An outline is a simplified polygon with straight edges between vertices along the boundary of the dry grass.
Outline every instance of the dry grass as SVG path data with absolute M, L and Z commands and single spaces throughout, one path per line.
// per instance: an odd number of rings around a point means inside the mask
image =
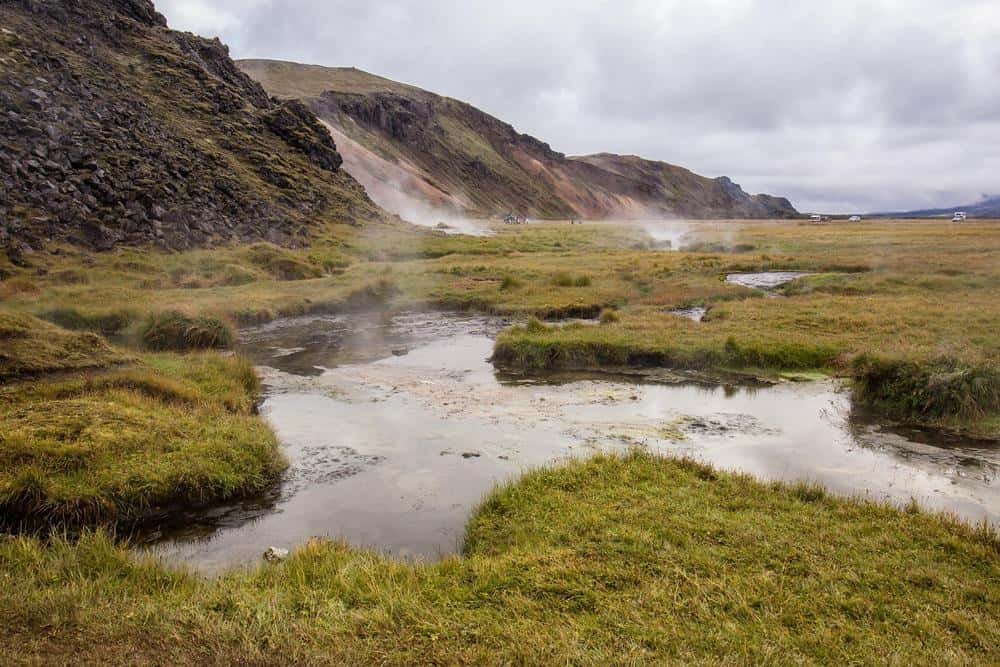
M 861 354 L 922 364 L 946 361 L 989 372 L 1000 363 L 996 295 L 1000 290 L 1000 245 L 996 222 L 964 223 L 879 221 L 860 224 L 742 223 L 702 223 L 687 242 L 705 252 L 664 252 L 640 225 L 608 223 L 547 223 L 515 228 L 499 225 L 493 237 L 459 237 L 387 223 L 334 230 L 307 248 L 292 250 L 260 245 L 176 254 L 133 249 L 89 257 L 71 249 L 64 256 L 47 258 L 47 277 L 15 272 L 7 281 L 10 308 L 31 312 L 71 307 L 99 318 L 112 304 L 141 318 L 156 310 L 176 310 L 243 323 L 265 321 L 277 317 L 377 305 L 395 308 L 428 306 L 543 317 L 596 317 L 605 309 L 616 309 L 620 321 L 597 331 L 579 327 L 553 332 L 514 332 L 501 339 L 496 358 L 529 366 L 623 363 L 736 366 L 745 370 L 763 366 L 776 370 L 815 367 L 847 373 L 853 356 Z M 816 273 L 783 289 L 784 299 L 768 299 L 758 292 L 723 282 L 729 272 L 792 269 Z M 665 311 L 692 305 L 710 306 L 708 321 L 698 324 L 678 319 Z M 87 284 L 58 277 L 68 275 L 89 275 Z
M 0 383 L 15 377 L 51 372 L 103 367 L 124 362 L 128 356 L 109 345 L 105 339 L 94 333 L 70 332 L 29 315 L 0 311 Z

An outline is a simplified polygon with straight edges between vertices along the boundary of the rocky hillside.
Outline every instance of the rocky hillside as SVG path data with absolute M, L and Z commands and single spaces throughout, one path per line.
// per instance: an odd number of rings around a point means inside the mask
M 572 158 L 551 149 L 548 145 L 467 104 L 350 68 L 330 68 L 273 61 L 239 61 L 239 66 L 279 99 L 300 99 L 328 125 L 345 160 L 345 168 L 363 184 L 376 202 L 406 217 L 418 201 L 470 215 L 495 215 L 512 210 L 534 217 L 639 218 L 674 216 L 705 218 L 764 218 L 797 216 L 788 199 L 746 193 L 728 178 L 709 179 L 677 166 L 636 157 L 605 154 Z
M 104 250 L 120 243 L 150 243 L 175 248 L 260 238 L 291 245 L 304 241 L 320 222 L 358 222 L 379 215 L 359 184 L 340 168 L 342 160 L 328 131 L 304 105 L 296 101 L 276 102 L 236 67 L 222 43 L 170 30 L 148 0 L 0 0 L 0 241 L 15 261 L 23 251 L 55 241 L 69 241 Z

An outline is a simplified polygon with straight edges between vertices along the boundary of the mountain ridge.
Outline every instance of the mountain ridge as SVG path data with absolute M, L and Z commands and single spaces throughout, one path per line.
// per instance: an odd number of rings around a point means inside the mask
M 874 217 L 912 217 L 916 218 L 931 217 L 950 217 L 957 211 L 965 211 L 969 217 L 980 218 L 1000 218 L 1000 195 L 984 195 L 979 201 L 975 203 L 942 208 L 922 209 L 898 212 L 874 213 L 869 216 Z
M 459 214 L 486 217 L 513 211 L 544 218 L 660 218 L 664 217 L 727 218 L 798 217 L 798 213 L 787 199 L 768 195 L 749 195 L 727 177 L 707 178 L 679 166 L 637 157 L 603 153 L 587 156 L 566 156 L 543 141 L 518 131 L 511 125 L 467 103 L 353 68 L 337 68 L 258 59 L 237 61 L 239 66 L 278 99 L 300 99 L 330 128 L 345 159 L 345 168 L 363 184 L 376 202 L 407 217 L 399 207 L 421 202 Z

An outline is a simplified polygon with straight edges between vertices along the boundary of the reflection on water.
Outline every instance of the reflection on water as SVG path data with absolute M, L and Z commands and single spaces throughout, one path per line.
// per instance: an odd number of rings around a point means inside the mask
M 512 478 L 529 468 L 596 451 L 641 447 L 668 454 L 691 456 L 724 468 L 745 471 L 763 478 L 818 481 L 834 491 L 903 503 L 914 497 L 927 507 L 951 511 L 969 519 L 1000 522 L 1000 493 L 995 482 L 1000 461 L 995 445 L 889 431 L 851 411 L 849 398 L 831 382 L 793 383 L 757 388 L 698 383 L 692 375 L 623 376 L 575 373 L 541 378 L 498 374 L 488 360 L 494 335 L 508 323 L 497 319 L 465 315 L 409 314 L 303 318 L 271 324 L 243 334 L 242 349 L 260 365 L 268 390 L 261 410 L 278 434 L 292 463 L 284 483 L 268 498 L 180 516 L 144 538 L 169 561 L 192 563 L 208 571 L 257 560 L 268 546 L 292 548 L 313 536 L 343 537 L 356 546 L 376 548 L 403 557 L 433 558 L 459 549 L 468 514 L 496 482 Z

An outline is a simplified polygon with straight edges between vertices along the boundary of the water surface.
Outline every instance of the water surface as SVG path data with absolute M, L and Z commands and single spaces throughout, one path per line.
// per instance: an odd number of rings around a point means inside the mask
M 180 515 L 144 539 L 169 561 L 188 563 L 207 571 L 258 561 L 267 546 L 293 548 L 313 536 L 336 537 L 405 558 L 433 559 L 460 549 L 464 525 L 474 507 L 497 482 L 514 479 L 526 469 L 600 451 L 622 451 L 634 447 L 693 457 L 721 467 L 748 472 L 766 479 L 818 481 L 836 492 L 904 503 L 913 497 L 926 507 L 951 511 L 970 520 L 1000 522 L 1000 494 L 995 483 L 1000 464 L 996 445 L 972 441 L 945 440 L 917 431 L 900 433 L 852 412 L 848 396 L 833 382 L 785 383 L 770 387 L 745 387 L 698 382 L 697 376 L 662 373 L 656 377 L 586 374 L 528 377 L 499 373 L 488 361 L 496 333 L 510 323 L 501 319 L 465 315 L 412 313 L 403 315 L 325 316 L 281 321 L 243 333 L 242 349 L 259 364 L 268 390 L 261 411 L 275 429 L 292 464 L 285 480 L 273 493 L 251 501 Z

